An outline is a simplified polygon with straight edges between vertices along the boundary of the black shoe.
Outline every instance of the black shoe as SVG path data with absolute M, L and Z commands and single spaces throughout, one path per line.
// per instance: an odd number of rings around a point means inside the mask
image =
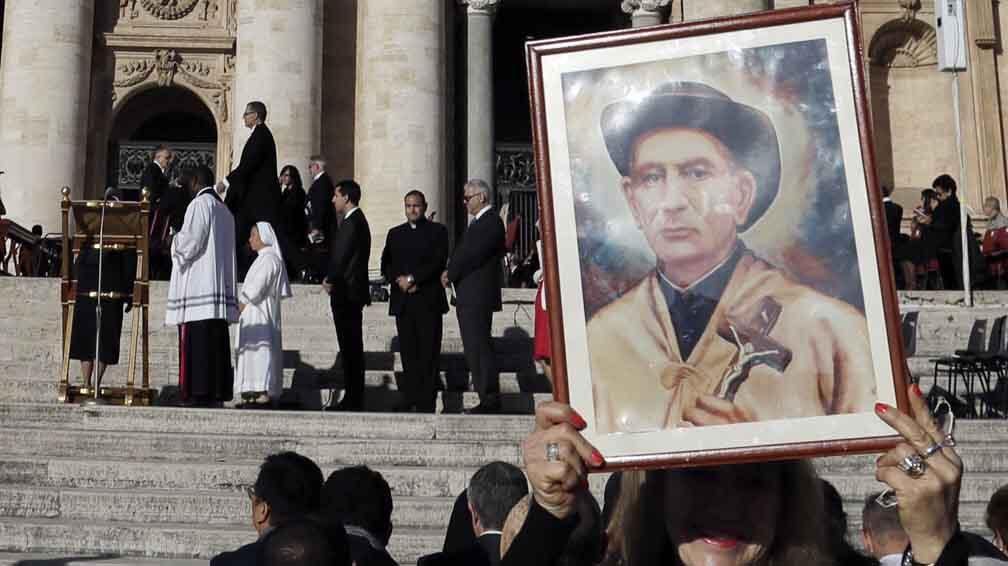
M 501 414 L 501 408 L 499 404 L 490 404 L 481 402 L 477 406 L 464 410 L 462 414 L 471 415 L 482 415 Z
M 363 407 L 362 403 L 349 403 L 346 399 L 336 404 L 331 405 L 326 408 L 327 411 L 347 412 L 363 412 Z

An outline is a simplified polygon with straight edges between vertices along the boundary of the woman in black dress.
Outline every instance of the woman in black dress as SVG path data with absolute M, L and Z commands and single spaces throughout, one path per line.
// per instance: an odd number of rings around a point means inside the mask
M 99 343 L 98 354 L 98 377 L 99 383 L 108 365 L 115 365 L 119 362 L 121 332 L 124 311 L 130 310 L 132 289 L 136 270 L 136 255 L 134 251 L 105 251 L 102 258 L 101 274 L 102 284 L 101 293 L 117 292 L 121 297 L 101 299 L 101 324 L 99 337 L 96 308 L 98 299 L 87 295 L 98 290 L 99 258 L 98 250 L 92 248 L 93 241 L 85 243 L 75 262 L 76 298 L 70 344 L 70 358 L 81 361 L 81 372 L 84 383 L 90 385 L 94 365 L 96 337 Z
M 306 203 L 306 196 L 299 170 L 293 165 L 289 164 L 282 167 L 279 179 L 279 183 L 281 187 L 281 216 L 283 220 L 283 235 L 286 242 L 284 253 L 287 272 L 289 277 L 292 281 L 299 278 L 302 262 L 302 251 L 307 244 L 307 235 L 308 229 L 305 211 Z

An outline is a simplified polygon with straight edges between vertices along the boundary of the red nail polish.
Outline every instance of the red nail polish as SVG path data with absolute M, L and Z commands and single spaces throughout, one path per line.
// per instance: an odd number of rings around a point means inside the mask
M 584 429 L 587 425 L 586 421 L 577 412 L 572 410 L 570 418 L 570 424 L 578 430 Z
M 605 464 L 604 458 L 600 452 L 597 449 L 592 451 L 591 458 L 591 462 L 594 467 L 599 467 Z
M 883 403 L 876 403 L 875 405 L 875 409 L 876 413 L 881 414 L 883 414 L 887 412 L 889 408 L 889 406 Z
M 918 397 L 923 397 L 923 394 L 918 384 L 914 383 L 911 388 L 914 394 Z

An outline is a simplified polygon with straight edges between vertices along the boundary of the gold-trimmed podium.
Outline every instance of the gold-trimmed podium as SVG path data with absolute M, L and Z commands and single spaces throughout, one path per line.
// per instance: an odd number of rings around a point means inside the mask
M 140 203 L 103 200 L 71 201 L 69 188 L 65 186 L 62 190 L 61 211 L 63 252 L 61 270 L 62 342 L 62 361 L 60 370 L 58 394 L 60 403 L 75 403 L 97 398 L 112 404 L 133 405 L 150 405 L 157 393 L 149 384 L 149 190 L 143 189 Z M 70 384 L 70 347 L 75 305 L 80 295 L 98 300 L 131 300 L 132 310 L 126 385 L 122 386 L 104 386 L 97 382 L 98 396 L 90 380 L 80 385 Z M 136 271 L 131 293 L 108 291 L 102 292 L 103 287 L 97 287 L 97 291 L 78 293 L 78 285 L 71 268 L 81 251 L 88 248 L 103 251 L 134 251 L 136 255 Z M 136 387 L 136 374 L 138 355 L 141 363 L 141 385 Z M 73 234 L 70 225 L 71 214 L 74 221 Z M 93 373 L 96 377 L 99 369 L 95 367 Z

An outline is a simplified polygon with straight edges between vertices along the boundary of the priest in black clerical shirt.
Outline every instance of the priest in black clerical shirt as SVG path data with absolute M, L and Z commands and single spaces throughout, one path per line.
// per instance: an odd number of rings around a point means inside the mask
M 395 316 L 403 367 L 401 389 L 405 397 L 400 410 L 419 412 L 434 412 L 438 377 L 443 315 L 448 312 L 448 303 L 439 278 L 447 263 L 449 242 L 447 229 L 441 224 L 426 219 L 427 204 L 423 193 L 414 189 L 405 195 L 404 205 L 407 222 L 389 230 L 381 259 L 381 271 L 391 288 L 390 299 L 390 315 Z

